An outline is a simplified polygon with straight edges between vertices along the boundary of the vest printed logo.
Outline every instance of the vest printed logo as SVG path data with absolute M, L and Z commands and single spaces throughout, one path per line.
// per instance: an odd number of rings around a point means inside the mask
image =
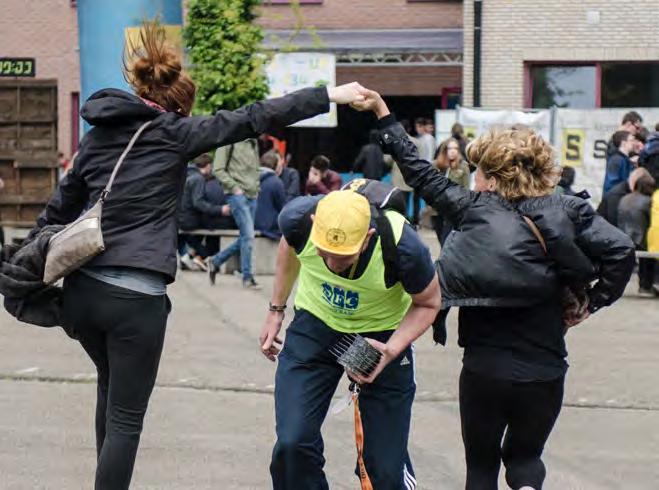
M 326 282 L 322 284 L 322 290 L 323 298 L 335 311 L 350 315 L 356 311 L 359 305 L 359 293 L 338 287 Z

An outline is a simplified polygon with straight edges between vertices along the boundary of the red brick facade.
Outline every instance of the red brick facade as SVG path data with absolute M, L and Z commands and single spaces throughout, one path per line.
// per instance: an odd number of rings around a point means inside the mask
M 324 0 L 321 4 L 301 5 L 300 11 L 305 25 L 320 30 L 382 30 L 405 29 L 460 29 L 463 24 L 463 10 L 461 1 L 411 2 L 407 0 Z M 337 69 L 337 84 L 356 80 L 386 95 L 425 96 L 440 96 L 443 88 L 462 87 L 462 68 L 458 66 L 353 66 L 340 65 Z M 295 26 L 297 19 L 291 6 L 283 4 L 268 5 L 268 0 L 264 0 L 264 5 L 260 10 L 261 17 L 258 22 L 266 29 L 290 29 Z
M 80 91 L 77 15 L 76 8 L 71 6 L 70 0 L 2 0 L 2 13 L 0 17 L 0 57 L 19 57 L 36 58 L 36 79 L 51 79 L 57 81 L 59 122 L 58 123 L 58 149 L 69 157 L 71 153 L 71 95 Z
M 337 84 L 348 83 L 354 81 L 358 81 L 363 85 L 377 91 L 383 95 L 392 96 L 412 96 L 441 95 L 442 89 L 462 86 L 462 68 L 458 66 L 436 67 L 356 67 L 342 66 L 337 68 Z
M 301 5 L 301 11 L 307 25 L 313 26 L 318 29 L 368 29 L 461 28 L 463 24 L 462 2 L 449 0 L 433 2 L 409 2 L 405 0 L 324 0 L 322 4 L 312 5 Z M 259 22 L 267 29 L 288 29 L 295 25 L 295 16 L 290 6 L 280 4 L 267 6 L 268 0 L 264 0 L 264 5 L 261 9 L 261 18 Z

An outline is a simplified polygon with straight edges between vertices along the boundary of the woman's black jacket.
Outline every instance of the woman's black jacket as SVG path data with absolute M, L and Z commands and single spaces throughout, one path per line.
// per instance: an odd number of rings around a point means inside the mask
M 419 192 L 425 201 L 453 223 L 454 229 L 442 250 L 438 265 L 444 308 L 452 306 L 499 306 L 504 307 L 527 306 L 559 297 L 563 285 L 585 285 L 596 279 L 594 286 L 588 290 L 591 312 L 611 304 L 621 296 L 633 270 L 634 260 L 634 245 L 628 237 L 596 214 L 586 201 L 573 196 L 555 195 L 525 199 L 513 204 L 494 193 L 469 191 L 447 179 L 427 162 L 419 159 L 416 147 L 408 138 L 402 126 L 390 116 L 379 121 L 384 153 L 390 153 L 398 164 L 407 184 Z M 539 229 L 547 245 L 548 254 L 544 253 L 540 243 L 524 220 L 523 215 L 530 217 Z
M 67 224 L 76 219 L 84 209 L 97 200 L 108 181 L 117 159 L 138 127 L 146 121 L 152 121 L 127 156 L 103 209 L 102 227 L 107 250 L 91 262 L 90 266 L 119 266 L 140 268 L 163 273 L 172 282 L 176 274 L 177 224 L 177 208 L 185 181 L 187 163 L 197 156 L 221 146 L 231 144 L 328 111 L 329 101 L 326 88 L 309 88 L 282 97 L 259 102 L 234 111 L 221 110 L 214 115 L 188 117 L 172 112 L 162 112 L 144 103 L 139 97 L 117 89 L 104 89 L 92 95 L 82 108 L 81 115 L 93 127 L 84 137 L 72 169 L 62 181 L 37 221 L 37 229 L 50 224 Z

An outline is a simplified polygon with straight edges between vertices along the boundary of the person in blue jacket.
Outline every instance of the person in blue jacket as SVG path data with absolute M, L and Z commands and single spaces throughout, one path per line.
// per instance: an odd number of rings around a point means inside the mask
M 278 223 L 279 214 L 286 203 L 286 194 L 283 183 L 277 175 L 276 171 L 281 158 L 274 150 L 270 150 L 261 157 L 260 182 L 260 190 L 257 200 L 255 222 L 255 229 L 268 238 L 275 240 L 281 239 L 281 234 Z

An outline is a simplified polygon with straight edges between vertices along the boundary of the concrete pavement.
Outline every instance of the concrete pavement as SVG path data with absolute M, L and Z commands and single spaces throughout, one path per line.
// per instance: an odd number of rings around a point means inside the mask
M 223 276 L 215 288 L 208 287 L 204 274 L 185 272 L 169 290 L 174 306 L 170 319 L 160 372 L 146 421 L 132 489 L 269 489 L 268 462 L 274 438 L 272 387 L 275 367 L 260 356 L 257 339 L 266 308 L 272 279 L 263 278 L 264 292 L 242 291 L 239 278 Z M 570 365 L 565 407 L 547 447 L 548 489 L 616 489 L 653 490 L 659 488 L 659 302 L 628 295 L 612 308 L 603 311 L 569 334 Z M 95 392 L 93 366 L 76 343 L 59 331 L 20 325 L 3 312 L 0 317 L 3 339 L 0 345 L 0 489 L 76 489 L 92 487 L 94 464 L 93 416 Z M 434 347 L 428 334 L 417 342 L 418 394 L 414 412 L 411 448 L 420 489 L 460 489 L 464 484 L 464 467 L 457 406 L 457 384 L 461 353 L 455 345 L 457 320 L 452 313 L 448 348 Z M 355 457 L 351 410 L 329 418 L 324 427 L 328 477 L 333 489 L 357 489 L 359 484 L 352 474 Z

